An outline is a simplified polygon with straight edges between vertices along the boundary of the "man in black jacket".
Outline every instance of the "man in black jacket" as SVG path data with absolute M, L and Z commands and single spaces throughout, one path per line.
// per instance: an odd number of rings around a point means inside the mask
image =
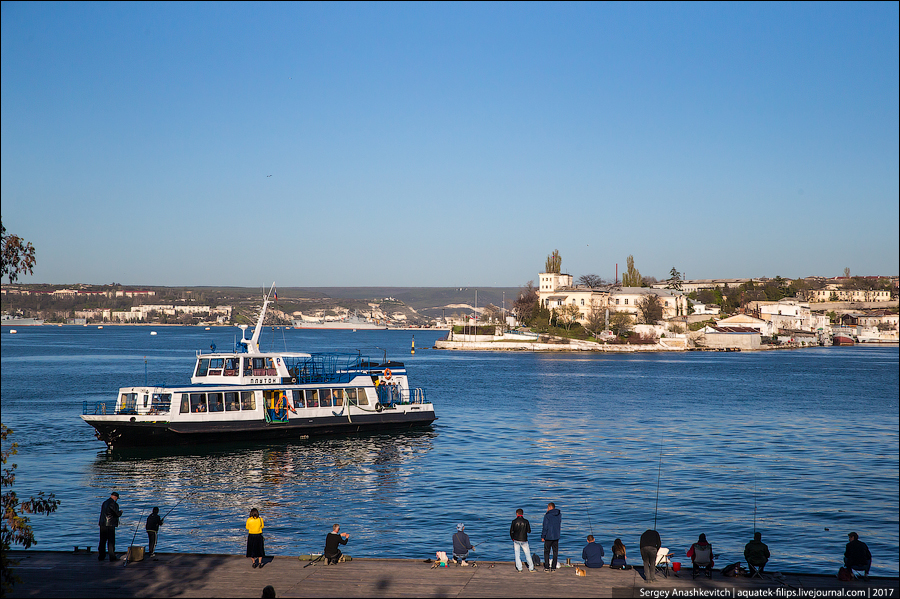
M 115 554 L 115 531 L 123 512 L 119 508 L 117 502 L 119 495 L 117 492 L 113 491 L 108 499 L 103 502 L 101 509 L 99 522 L 100 534 L 100 540 L 98 550 L 98 557 L 99 561 L 103 561 L 108 553 L 110 561 L 115 561 L 118 559 Z
M 534 566 L 527 537 L 531 530 L 530 524 L 528 520 L 524 518 L 524 512 L 521 508 L 516 510 L 516 517 L 512 522 L 510 528 L 510 536 L 514 543 L 516 568 L 518 572 L 523 572 L 523 566 L 519 553 L 520 549 L 524 551 L 528 566 L 529 572 L 534 572 Z
M 659 533 L 655 530 L 649 529 L 640 536 L 640 552 L 643 560 L 644 568 L 644 578 L 649 583 L 657 582 L 655 574 L 658 551 L 661 546 L 661 541 Z
M 335 564 L 339 562 L 342 556 L 342 553 L 339 548 L 340 545 L 345 545 L 348 543 L 349 533 L 340 533 L 340 524 L 334 524 L 332 532 L 327 534 L 325 543 L 324 556 L 326 559 L 326 564 Z
M 850 532 L 848 536 L 849 541 L 845 547 L 844 562 L 845 567 L 851 570 L 863 570 L 865 578 L 868 578 L 868 574 L 871 567 L 872 556 L 868 547 L 864 542 L 860 541 L 857 532 Z

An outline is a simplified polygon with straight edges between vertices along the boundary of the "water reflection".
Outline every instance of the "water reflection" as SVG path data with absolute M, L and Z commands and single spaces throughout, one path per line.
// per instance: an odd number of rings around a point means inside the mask
M 243 523 L 251 507 L 258 507 L 266 523 L 267 545 L 273 551 L 315 551 L 331 522 L 341 520 L 361 538 L 375 533 L 359 512 L 377 510 L 379 505 L 392 505 L 409 492 L 410 471 L 416 471 L 416 462 L 430 453 L 438 433 L 427 429 L 406 433 L 318 439 L 266 445 L 214 445 L 172 449 L 134 449 L 100 453 L 92 465 L 90 486 L 97 488 L 98 496 L 114 488 L 122 494 L 121 506 L 127 511 L 123 525 L 158 505 L 163 513 L 186 497 L 166 523 L 164 537 L 170 545 L 160 551 L 176 550 L 185 534 L 191 547 L 201 551 L 222 551 L 222 547 L 233 546 L 237 552 L 244 537 Z

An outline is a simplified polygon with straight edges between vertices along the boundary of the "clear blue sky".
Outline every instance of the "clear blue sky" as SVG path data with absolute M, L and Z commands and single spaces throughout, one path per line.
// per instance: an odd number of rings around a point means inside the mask
M 5 227 L 37 246 L 37 268 L 21 282 L 258 286 L 274 280 L 281 286 L 515 286 L 536 278 L 548 253 L 559 248 L 564 272 L 612 277 L 631 253 L 642 274 L 665 278 L 673 265 L 691 278 L 819 275 L 899 273 L 898 3 L 516 4 L 131 4 L 49 4 L 2 2 L 2 216 Z

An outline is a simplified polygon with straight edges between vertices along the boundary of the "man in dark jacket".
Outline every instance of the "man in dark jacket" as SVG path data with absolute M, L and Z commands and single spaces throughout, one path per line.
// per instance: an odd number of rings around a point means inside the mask
M 552 572 L 556 570 L 558 558 L 558 547 L 561 534 L 561 514 L 560 510 L 555 508 L 555 504 L 551 502 L 547 507 L 547 511 L 544 516 L 541 536 L 544 543 L 544 558 L 545 572 Z M 553 560 L 551 565 L 549 558 L 551 549 L 553 553 Z
M 349 533 L 340 533 L 340 524 L 334 524 L 332 532 L 328 533 L 326 537 L 325 547 L 323 552 L 326 559 L 326 564 L 334 564 L 339 562 L 342 555 L 338 545 L 345 545 L 348 543 Z
M 464 531 L 465 527 L 463 523 L 459 523 L 457 526 L 457 532 L 452 536 L 453 554 L 453 558 L 458 564 L 463 566 L 467 565 L 465 561 L 470 550 L 474 551 L 474 546 L 472 545 L 468 536 Z
M 115 561 L 118 559 L 115 554 L 115 531 L 123 512 L 119 508 L 117 502 L 119 495 L 115 490 L 106 501 L 103 502 L 101 509 L 99 521 L 100 539 L 98 550 L 98 557 L 99 561 L 103 561 L 108 553 L 110 561 Z
M 846 546 L 844 557 L 844 563 L 845 567 L 851 570 L 863 570 L 867 579 L 871 565 L 872 557 L 868 547 L 864 542 L 860 541 L 857 533 L 852 532 L 848 534 L 849 541 Z
M 587 568 L 600 568 L 604 566 L 604 562 L 602 558 L 605 554 L 601 544 L 596 542 L 593 535 L 588 535 L 587 538 L 588 543 L 583 550 L 582 557 Z
M 516 509 L 516 517 L 512 522 L 510 528 L 510 537 L 514 543 L 516 568 L 518 572 L 523 572 L 523 567 L 519 553 L 520 549 L 524 551 L 528 567 L 529 572 L 534 572 L 534 566 L 527 537 L 531 530 L 529 521 L 525 519 L 523 509 Z
M 658 551 L 661 546 L 661 541 L 659 533 L 655 530 L 648 529 L 640 536 L 640 550 L 643 561 L 644 569 L 644 578 L 648 583 L 652 583 L 656 582 L 655 569 L 657 559 Z
M 766 564 L 770 557 L 770 553 L 766 544 L 761 541 L 761 532 L 754 532 L 754 539 L 746 544 L 744 552 L 744 556 L 748 564 L 750 570 L 751 576 L 757 572 L 762 573 Z
M 151 514 L 147 519 L 145 529 L 148 535 L 148 552 L 150 557 L 155 557 L 155 551 L 159 528 L 163 524 L 163 520 L 159 515 L 159 507 L 154 507 Z

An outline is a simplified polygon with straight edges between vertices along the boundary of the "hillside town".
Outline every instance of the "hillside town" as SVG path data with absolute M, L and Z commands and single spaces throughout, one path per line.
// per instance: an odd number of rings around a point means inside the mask
M 436 294 L 444 303 L 421 301 L 415 307 L 393 297 L 348 300 L 328 297 L 288 297 L 272 309 L 271 323 L 300 328 L 337 326 L 350 319 L 384 325 L 378 328 L 434 327 L 451 329 L 448 341 L 529 341 L 553 339 L 556 344 L 644 345 L 678 349 L 756 349 L 818 345 L 898 342 L 898 276 L 851 276 L 848 269 L 839 277 L 686 279 L 673 266 L 666 281 L 640 275 L 630 255 L 627 270 L 610 282 L 595 275 L 574 276 L 561 270 L 561 256 L 556 252 L 547 257 L 543 272 L 520 289 L 491 293 L 482 289 L 482 297 L 503 298 L 499 306 L 487 301 L 478 302 L 477 290 L 454 289 Z M 136 288 L 116 284 L 63 286 L 2 284 L 3 324 L 134 324 L 229 325 L 250 323 L 257 297 L 251 290 Z

